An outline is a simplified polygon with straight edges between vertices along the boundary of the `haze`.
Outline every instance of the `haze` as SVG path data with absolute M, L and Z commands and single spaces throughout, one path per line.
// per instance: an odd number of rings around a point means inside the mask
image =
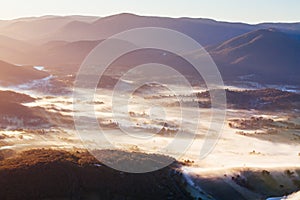
M 13 19 L 23 17 L 27 17 L 49 15 L 87 15 L 106 16 L 118 13 L 127 12 L 143 15 L 178 17 L 189 17 L 210 18 L 223 21 L 255 23 L 268 22 L 295 22 L 300 21 L 299 10 L 300 6 L 300 2 L 296 0 L 290 0 L 286 1 L 278 0 L 268 0 L 264 1 L 256 0 L 250 1 L 220 0 L 207 1 L 201 0 L 189 0 L 185 1 L 177 0 L 166 0 L 162 1 L 156 0 L 149 1 L 143 0 L 133 0 L 129 1 L 117 0 L 112 1 L 104 0 L 91 0 L 87 2 L 83 1 L 79 1 L 63 0 L 58 1 L 56 0 L 47 0 L 43 1 L 33 0 L 24 1 L 12 0 L 10 1 L 3 1 L 0 10 L 0 19 Z

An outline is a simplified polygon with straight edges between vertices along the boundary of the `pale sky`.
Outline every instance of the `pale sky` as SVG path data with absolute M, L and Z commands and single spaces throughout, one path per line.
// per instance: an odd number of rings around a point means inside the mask
M 255 23 L 266 22 L 300 22 L 300 0 L 84 0 L 6 0 L 0 0 L 0 19 L 9 19 L 32 16 L 55 15 L 83 15 L 106 16 L 124 12 L 145 15 L 179 17 L 189 17 L 208 18 L 225 21 Z

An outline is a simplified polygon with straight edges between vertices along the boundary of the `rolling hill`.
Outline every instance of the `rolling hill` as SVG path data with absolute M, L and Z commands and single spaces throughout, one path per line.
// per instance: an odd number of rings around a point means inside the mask
M 202 45 L 215 44 L 257 28 L 251 25 L 240 23 L 235 23 L 219 22 L 214 20 L 197 18 L 178 18 L 156 17 L 141 16 L 125 13 L 105 17 L 73 16 L 67 16 L 63 17 L 59 16 L 46 16 L 35 18 L 25 18 L 8 21 L 0 21 L 0 35 L 4 35 L 15 39 L 28 41 L 36 43 L 44 43 L 55 40 L 62 40 L 72 42 L 82 40 L 102 40 L 112 35 L 132 28 L 147 27 L 151 26 L 168 28 L 182 32 L 188 35 L 201 43 Z
M 253 31 L 234 38 L 224 42 L 219 45 L 210 48 L 209 51 L 224 77 L 228 79 L 240 77 L 241 80 L 246 77 L 247 77 L 254 81 L 261 81 L 268 83 L 284 82 L 287 84 L 299 84 L 300 62 L 300 42 L 297 40 L 284 33 L 274 29 L 260 29 L 262 30 Z
M 44 71 L 40 71 L 35 69 L 31 66 L 18 66 L 2 61 L 0 61 L 0 72 L 1 70 L 0 77 L 0 83 L 2 86 L 6 86 L 22 84 L 35 80 L 44 78 L 50 75 Z
M 114 34 L 134 28 L 147 27 L 161 27 L 176 30 L 185 33 L 199 42 L 203 45 L 205 45 L 217 43 L 254 29 L 256 28 L 247 24 L 238 23 L 234 24 L 223 22 L 218 22 L 213 20 L 207 19 L 179 18 L 157 17 L 150 17 L 134 15 L 135 14 L 122 13 L 124 14 L 119 14 L 101 18 L 92 23 L 88 23 L 80 21 L 74 21 L 67 24 L 60 29 L 58 31 L 47 38 L 43 40 L 64 40 L 68 41 L 87 40 L 102 40 Z
M 99 41 L 79 41 L 73 42 L 57 41 L 53 41 L 39 46 L 32 55 L 36 55 L 32 60 L 43 65 L 52 66 L 69 66 L 78 67 L 91 50 L 101 42 Z
M 0 129 L 8 129 L 25 128 L 50 127 L 61 126 L 59 127 L 66 126 L 70 126 L 73 124 L 72 117 L 65 116 L 60 113 L 51 112 L 42 107 L 37 106 L 31 107 L 24 105 L 24 103 L 30 103 L 35 101 L 36 99 L 30 96 L 23 94 L 11 91 L 0 91 Z
M 12 63 L 21 64 L 27 64 L 31 63 L 31 62 L 28 56 L 28 52 L 29 52 L 33 51 L 36 47 L 35 46 L 23 41 L 11 38 L 6 36 L 0 35 L 0 60 L 4 60 Z
M 76 20 L 88 23 L 92 22 L 98 19 L 100 17 L 80 16 L 41 16 L 43 17 L 22 18 L 9 21 L 4 21 L 0 22 L 0 35 L 4 35 L 20 40 L 22 40 L 39 42 L 39 39 L 47 37 L 69 23 Z
M 9 21 L 0 21 L 0 59 L 14 64 L 47 66 L 49 70 L 53 68 L 61 70 L 68 74 L 74 74 L 86 56 L 101 40 L 119 32 L 133 28 L 154 26 L 168 28 L 179 31 L 188 35 L 204 46 L 209 52 L 218 66 L 225 80 L 233 81 L 235 80 L 260 81 L 267 83 L 298 84 L 300 42 L 300 28 L 299 23 L 266 23 L 254 25 L 239 23 L 218 22 L 214 20 L 195 18 L 178 18 L 139 16 L 132 14 L 124 13 L 105 17 L 73 16 L 48 16 L 18 19 Z M 173 65 L 178 69 L 185 71 L 189 68 L 184 62 L 179 62 L 168 56 L 162 57 L 160 53 L 151 53 L 149 57 L 141 54 L 137 56 L 128 56 L 115 64 L 126 66 L 141 63 L 141 59 L 160 61 L 164 64 Z M 198 52 L 193 52 L 196 57 Z

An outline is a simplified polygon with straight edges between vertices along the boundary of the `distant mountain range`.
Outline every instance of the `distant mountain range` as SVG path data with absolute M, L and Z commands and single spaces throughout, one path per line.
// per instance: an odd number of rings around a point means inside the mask
M 47 16 L 35 18 L 26 18 L 7 21 L 0 21 L 0 60 L 16 64 L 37 65 L 47 66 L 50 68 L 67 68 L 63 71 L 75 74 L 82 61 L 91 50 L 104 39 L 114 34 L 133 28 L 154 26 L 167 28 L 179 31 L 186 34 L 194 39 L 204 46 L 214 59 L 225 80 L 242 80 L 281 84 L 300 84 L 299 78 L 300 66 L 300 23 L 267 23 L 252 25 L 241 23 L 236 23 L 220 22 L 208 19 L 182 18 L 152 17 L 139 16 L 132 14 L 120 14 L 107 17 L 71 16 L 60 17 L 56 16 Z M 180 66 L 184 71 L 187 66 Z M 195 56 L 197 56 L 197 52 L 194 52 Z

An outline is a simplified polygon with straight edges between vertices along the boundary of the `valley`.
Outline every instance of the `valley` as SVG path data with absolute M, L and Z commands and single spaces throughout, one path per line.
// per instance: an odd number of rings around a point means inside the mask
M 156 199 L 257 200 L 293 198 L 300 189 L 300 100 L 299 63 L 300 44 L 298 36 L 300 31 L 295 24 L 251 24 L 222 22 L 208 19 L 188 18 L 148 17 L 125 13 L 106 17 L 78 16 L 49 16 L 0 21 L 0 195 L 0 199 Z M 126 30 L 154 25 L 182 32 L 201 44 L 220 72 L 225 84 L 215 85 L 209 89 L 204 80 L 188 61 L 173 53 L 162 50 L 147 49 L 128 53 L 113 61 L 93 88 L 89 88 L 97 74 L 86 74 L 82 87 L 76 87 L 79 71 L 90 53 L 109 36 Z M 179 84 L 181 76 L 170 76 L 160 69 L 154 63 L 159 63 L 169 66 L 188 81 L 190 88 Z M 130 72 L 139 79 L 134 81 L 125 73 L 145 63 L 150 63 L 149 73 Z M 200 58 L 203 48 L 192 52 L 183 52 L 184 56 L 195 59 Z M 221 92 L 226 101 L 213 101 Z M 156 70 L 162 72 L 156 77 L 150 73 Z M 135 83 L 146 82 L 133 90 Z

